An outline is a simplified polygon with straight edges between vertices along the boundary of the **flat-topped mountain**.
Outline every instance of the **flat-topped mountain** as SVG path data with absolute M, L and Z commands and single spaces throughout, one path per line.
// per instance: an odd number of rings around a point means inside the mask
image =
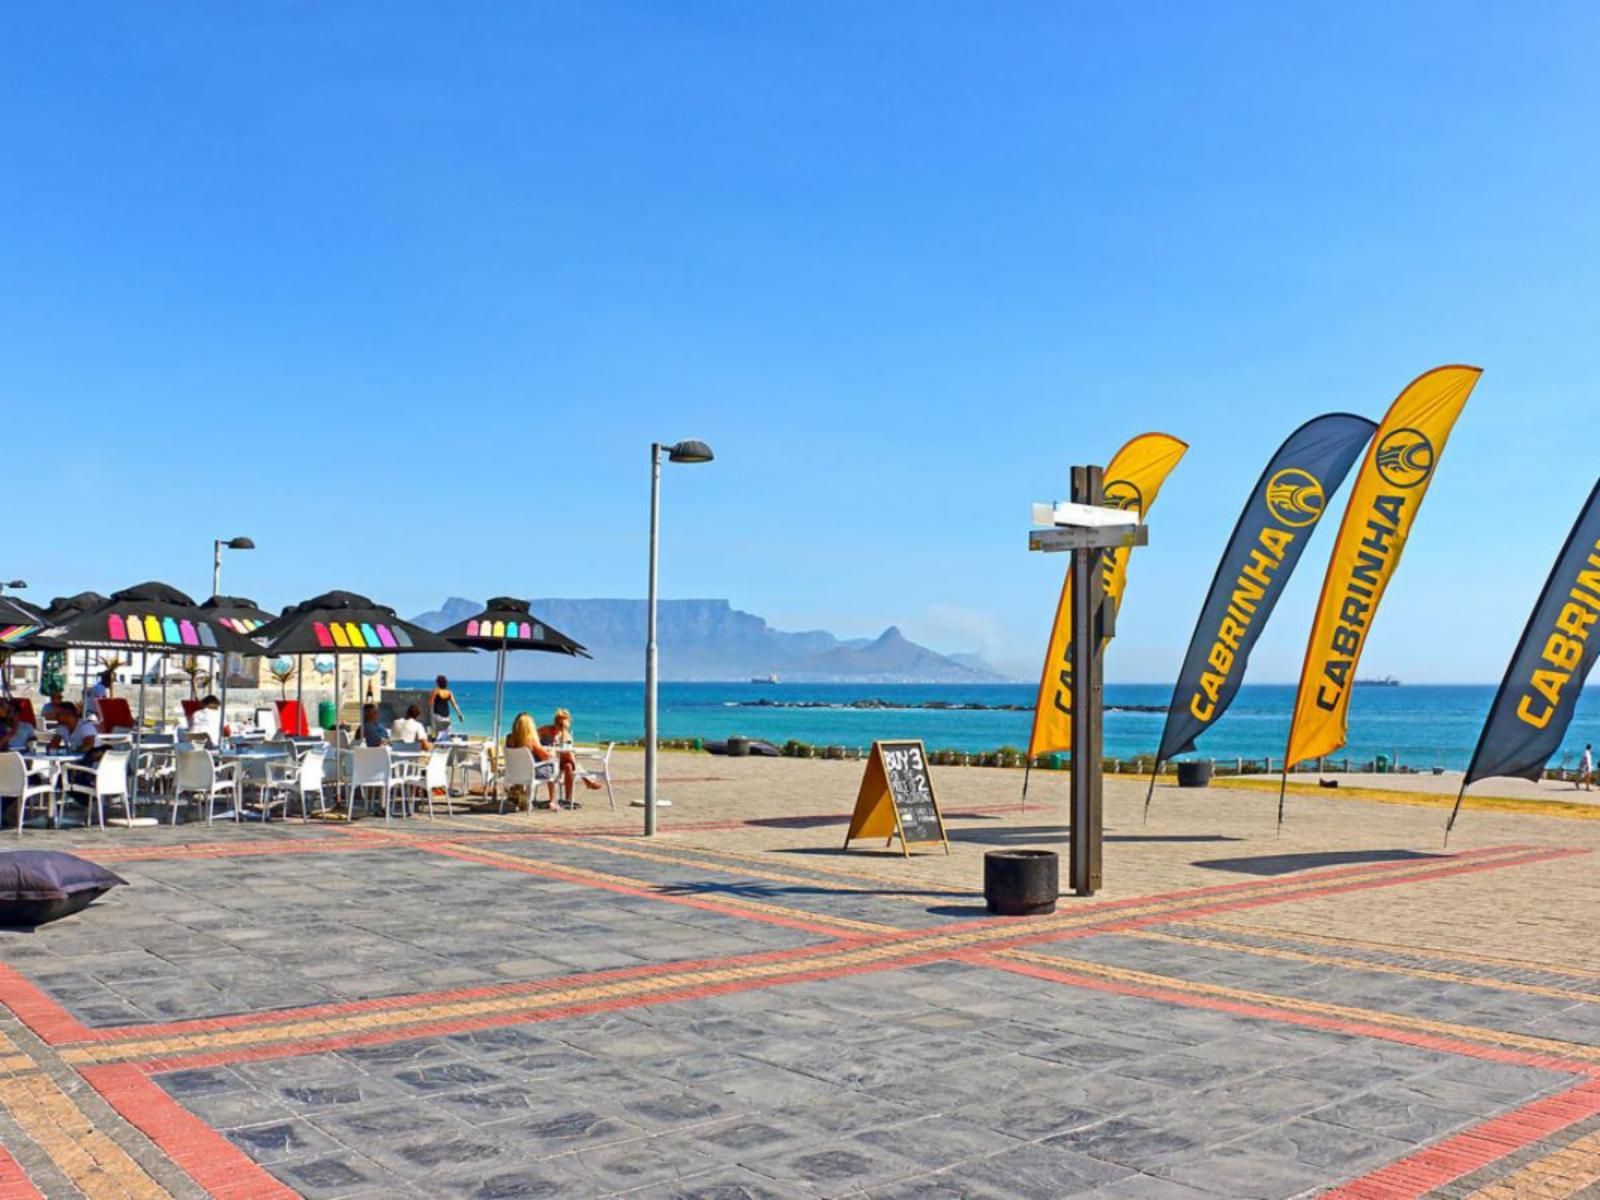
M 825 631 L 786 632 L 774 629 L 759 616 L 733 608 L 727 600 L 662 600 L 658 607 L 658 643 L 663 680 L 744 680 L 775 675 L 794 681 L 983 683 L 1005 680 L 974 655 L 946 656 L 907 640 L 895 626 L 873 639 L 841 639 Z M 593 661 L 548 654 L 508 655 L 507 678 L 615 680 L 642 678 L 646 632 L 646 603 L 640 599 L 532 599 L 532 613 L 590 649 Z M 409 678 L 442 672 L 461 679 L 492 678 L 493 657 L 482 655 L 410 656 L 402 668 Z M 418 624 L 436 631 L 468 618 L 483 608 L 478 602 L 452 597 L 438 609 L 411 618 Z

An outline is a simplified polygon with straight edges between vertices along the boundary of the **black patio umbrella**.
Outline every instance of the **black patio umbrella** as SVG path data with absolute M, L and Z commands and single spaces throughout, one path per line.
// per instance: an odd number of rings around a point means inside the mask
M 262 609 L 252 600 L 240 597 L 213 596 L 200 604 L 201 608 L 212 613 L 215 619 L 234 632 L 247 637 L 253 636 L 256 630 L 274 620 L 273 614 Z
M 95 591 L 84 591 L 69 597 L 54 597 L 48 607 L 43 610 L 44 626 L 48 627 L 60 624 L 69 617 L 105 604 L 109 598 Z M 83 659 L 82 694 L 87 695 L 89 660 L 86 654 Z M 42 669 L 41 674 L 41 687 L 44 681 Z M 63 654 L 62 650 L 49 653 Z
M 492 745 L 499 748 L 506 658 L 508 651 L 521 650 L 559 653 L 571 656 L 591 657 L 585 647 L 532 615 L 528 601 L 507 597 L 489 599 L 483 611 L 440 632 L 440 636 L 460 646 L 497 651 Z
M 43 611 L 17 597 L 0 594 L 0 647 L 7 647 L 28 637 L 43 627 Z
M 270 654 L 387 654 L 457 652 L 462 648 L 427 630 L 398 617 L 395 610 L 352 592 L 331 591 L 290 607 L 278 617 L 252 631 L 251 635 Z
M 10 673 L 4 664 L 18 643 L 38 632 L 43 626 L 43 611 L 15 596 L 0 595 L 0 694 L 10 695 Z
M 212 612 L 219 622 L 242 636 L 253 638 L 258 630 L 275 620 L 274 615 L 258 606 L 254 600 L 242 597 L 212 596 L 201 605 L 202 609 Z M 303 668 L 296 657 L 297 703 L 303 707 Z M 225 677 L 227 672 L 225 662 L 224 669 Z
M 331 591 L 285 609 L 279 617 L 253 631 L 253 637 L 266 655 L 331 655 L 334 659 L 335 725 L 340 703 L 340 658 L 350 655 L 466 652 L 464 648 L 398 616 L 392 608 L 377 604 L 365 596 L 345 591 Z M 336 791 L 342 784 L 343 756 L 336 758 Z
M 132 770 L 136 779 L 144 725 L 149 652 L 217 655 L 230 654 L 259 655 L 260 647 L 220 623 L 216 616 L 200 607 L 186 594 L 163 583 L 149 582 L 113 593 L 104 603 L 84 611 L 68 612 L 29 641 L 29 646 L 44 649 L 77 649 L 140 653 L 140 684 Z M 222 684 L 224 713 L 226 702 L 226 672 Z

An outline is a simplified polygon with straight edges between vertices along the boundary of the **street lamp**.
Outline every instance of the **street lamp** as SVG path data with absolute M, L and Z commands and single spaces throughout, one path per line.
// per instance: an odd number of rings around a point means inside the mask
M 220 595 L 220 574 L 223 548 L 234 550 L 252 550 L 256 548 L 253 540 L 247 537 L 235 537 L 227 540 L 218 539 L 214 540 L 213 576 L 212 593 L 214 597 Z
M 654 836 L 656 829 L 656 810 L 659 802 L 656 795 L 657 773 L 657 603 L 660 471 L 662 450 L 666 449 L 668 462 L 692 464 L 710 462 L 714 456 L 707 443 L 695 440 L 684 440 L 671 445 L 651 443 L 651 490 L 646 654 L 644 828 L 645 837 Z

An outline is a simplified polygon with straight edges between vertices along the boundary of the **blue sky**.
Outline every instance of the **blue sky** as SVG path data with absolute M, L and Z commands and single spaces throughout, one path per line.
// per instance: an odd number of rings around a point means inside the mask
M 1368 646 L 1364 669 L 1419 681 L 1495 680 L 1600 461 L 1595 347 L 1600 10 L 1589 4 L 631 4 L 571 4 L 7 4 L 0 18 L 0 396 L 12 508 L 0 574 L 29 578 L 33 597 L 159 578 L 205 593 L 211 537 L 250 534 L 261 549 L 228 558 L 223 587 L 275 606 L 339 585 L 414 613 L 450 595 L 641 596 L 650 439 L 700 436 L 718 450 L 714 466 L 669 469 L 664 506 L 664 595 L 724 597 L 785 627 L 872 634 L 891 622 L 942 650 L 981 649 L 1017 673 L 1035 673 L 1064 563 L 1024 551 L 1029 502 L 1065 495 L 1070 463 L 1104 460 L 1132 433 L 1161 428 L 1193 444 L 1152 515 L 1151 545 L 1136 554 L 1110 677 L 1170 680 L 1236 511 L 1277 441 L 1313 413 L 1346 408 L 1376 417 L 1414 374 L 1445 361 L 1484 365 Z M 1251 667 L 1256 682 L 1294 678 L 1333 529 L 1312 546 Z

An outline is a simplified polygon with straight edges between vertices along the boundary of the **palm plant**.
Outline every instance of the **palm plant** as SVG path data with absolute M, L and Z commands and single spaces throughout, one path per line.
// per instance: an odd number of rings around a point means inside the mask
M 185 655 L 180 668 L 183 674 L 188 676 L 192 700 L 198 699 L 200 688 L 210 685 L 210 673 L 205 670 L 201 659 L 194 655 Z
M 98 661 L 102 670 L 108 674 L 107 685 L 108 693 L 114 695 L 116 680 L 116 672 L 130 661 L 125 659 L 114 653 L 109 655 L 101 656 Z
M 287 685 L 295 679 L 297 674 L 297 667 L 293 662 L 286 660 L 281 661 L 275 661 L 268 667 L 272 678 L 280 684 L 281 699 L 287 701 Z

